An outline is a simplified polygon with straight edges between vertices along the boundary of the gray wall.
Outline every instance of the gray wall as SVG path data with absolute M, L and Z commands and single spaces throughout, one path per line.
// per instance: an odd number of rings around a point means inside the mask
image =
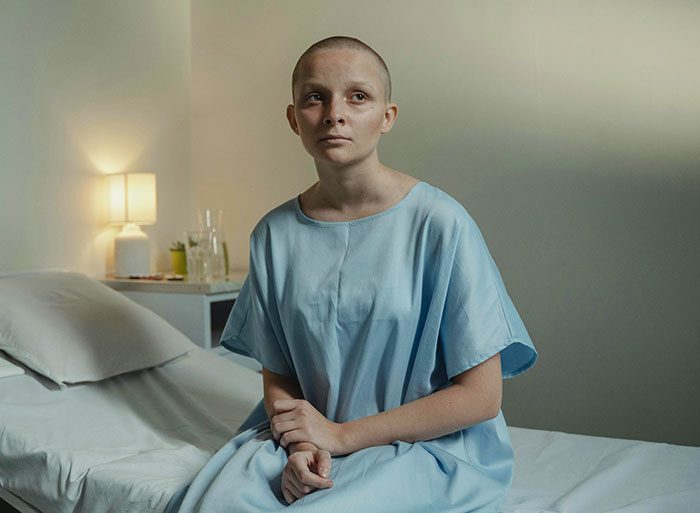
M 395 128 L 379 144 L 382 162 L 445 189 L 467 208 L 479 225 L 540 354 L 540 361 L 527 374 L 505 383 L 504 412 L 510 424 L 572 432 L 700 445 L 700 410 L 698 406 L 700 347 L 700 82 L 700 3 L 654 1 L 576 2 L 358 1 L 354 2 L 241 0 L 192 2 L 193 137 L 193 205 L 227 208 L 227 232 L 236 266 L 247 266 L 248 234 L 262 214 L 300 192 L 317 179 L 313 165 L 284 119 L 291 70 L 299 54 L 312 42 L 332 34 L 350 34 L 365 40 L 383 55 L 392 72 L 399 115 Z

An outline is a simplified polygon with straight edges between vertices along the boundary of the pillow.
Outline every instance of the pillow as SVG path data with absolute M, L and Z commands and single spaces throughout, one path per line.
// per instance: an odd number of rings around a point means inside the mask
M 0 271 L 0 279 L 4 278 L 17 276 L 29 274 L 36 274 L 56 272 L 69 272 L 65 269 L 56 268 L 54 269 L 38 269 L 24 270 L 4 271 Z
M 13 377 L 11 376 L 21 375 L 25 373 L 24 369 L 18 366 L 13 364 L 4 358 L 0 354 L 0 379 L 7 377 Z
M 19 275 L 0 279 L 0 349 L 36 372 L 45 376 L 65 389 L 68 384 L 87 381 L 97 381 L 124 373 L 160 365 L 181 356 L 194 349 L 195 345 L 181 333 L 154 313 L 105 285 L 82 274 L 70 272 L 47 272 L 39 274 Z

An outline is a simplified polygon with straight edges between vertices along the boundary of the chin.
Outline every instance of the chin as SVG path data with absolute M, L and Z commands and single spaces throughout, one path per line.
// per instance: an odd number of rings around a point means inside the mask
M 326 163 L 328 164 L 343 165 L 351 164 L 361 160 L 363 160 L 355 155 L 348 155 L 347 153 L 340 151 L 332 151 L 322 151 L 324 152 L 317 151 L 311 154 L 315 161 Z
M 325 166 L 333 168 L 340 170 L 352 167 L 362 163 L 364 159 L 350 159 L 346 160 L 334 159 L 315 159 L 315 163 L 321 163 Z

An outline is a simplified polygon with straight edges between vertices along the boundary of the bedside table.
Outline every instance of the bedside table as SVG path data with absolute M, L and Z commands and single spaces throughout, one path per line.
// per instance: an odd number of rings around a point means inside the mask
M 156 313 L 198 345 L 233 360 L 242 365 L 257 370 L 262 368 L 256 360 L 235 354 L 220 346 L 219 341 L 230 312 L 246 277 L 247 272 L 234 272 L 229 275 L 229 281 L 206 283 L 194 283 L 186 281 L 180 281 L 116 278 L 108 273 L 99 281 L 145 307 Z

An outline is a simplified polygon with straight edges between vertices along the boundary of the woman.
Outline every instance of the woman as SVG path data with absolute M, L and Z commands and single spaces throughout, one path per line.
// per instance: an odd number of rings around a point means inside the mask
M 398 108 L 391 101 L 391 79 L 381 56 L 355 38 L 333 37 L 314 44 L 299 59 L 292 77 L 293 104 L 286 109 L 290 126 L 314 161 L 320 180 L 303 193 L 266 214 L 251 234 L 250 272 L 229 319 L 220 343 L 233 351 L 256 358 L 263 366 L 264 402 L 245 423 L 238 435 L 215 455 L 194 480 L 186 494 L 175 497 L 168 511 L 255 512 L 283 510 L 290 504 L 302 511 L 497 512 L 512 481 L 513 453 L 501 410 L 501 378 L 515 376 L 530 367 L 536 359 L 535 349 L 510 299 L 478 228 L 461 205 L 441 190 L 379 163 L 377 141 L 393 127 Z

